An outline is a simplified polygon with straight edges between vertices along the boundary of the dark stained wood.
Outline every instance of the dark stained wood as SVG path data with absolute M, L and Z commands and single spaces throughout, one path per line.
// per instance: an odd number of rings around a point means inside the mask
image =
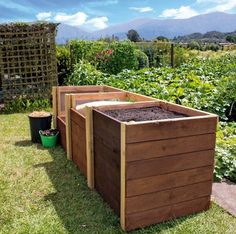
M 146 141 L 150 141 L 157 140 L 166 139 L 196 135 L 206 134 L 211 133 L 216 133 L 217 119 L 218 118 L 210 116 L 206 118 L 201 118 L 195 119 L 187 118 L 184 120 L 175 119 L 173 120 L 168 120 L 161 122 L 151 123 L 147 123 L 132 125 L 127 125 L 127 143 L 132 143 Z
M 120 212 L 120 127 L 119 123 L 107 119 L 107 117 L 102 115 L 98 113 L 93 112 L 94 139 L 94 165 L 95 185 L 95 189 L 100 193 L 103 198 L 115 211 L 119 216 Z M 107 139 L 113 139 L 115 135 L 117 140 L 110 143 L 112 144 L 107 144 Z
M 120 123 L 117 121 L 115 121 L 112 119 L 95 110 L 93 110 L 93 119 L 94 133 L 95 137 L 96 135 L 101 136 L 103 140 L 106 140 L 108 138 L 115 138 L 119 140 L 120 140 Z
M 178 138 L 170 139 L 155 141 L 151 141 L 143 142 L 139 143 L 127 144 L 126 154 L 126 158 L 127 162 L 133 161 L 153 158 L 158 157 L 162 157 L 172 155 L 187 153 L 213 149 L 215 148 L 215 133 L 209 134 L 193 136 Z
M 176 172 L 168 174 L 159 175 L 150 177 L 142 178 L 134 180 L 128 180 L 127 183 L 127 197 L 129 197 L 143 194 L 156 192 L 159 191 L 178 187 L 188 185 L 205 181 L 212 180 L 213 178 L 213 165 L 205 167 L 199 168 L 198 168 Z
M 154 193 L 150 193 L 142 195 L 126 198 L 126 213 L 128 214 L 140 212 L 160 207 L 164 206 L 168 206 L 170 204 L 174 204 L 186 201 L 192 200 L 210 195 L 211 194 L 211 190 L 212 180 L 204 182 L 193 184 L 182 187 L 175 188 L 167 190 Z
M 59 135 L 59 142 L 62 146 L 65 151 L 66 151 L 66 128 L 65 117 L 57 117 L 57 129 L 58 129 L 60 134 Z
M 163 174 L 191 169 L 212 165 L 214 164 L 214 157 L 215 153 L 214 150 L 207 150 L 205 151 L 201 151 L 190 153 L 175 155 L 164 157 L 160 157 L 152 159 L 136 161 L 127 163 L 127 170 L 126 174 L 127 176 L 127 180 L 142 178 Z
M 85 128 L 81 128 L 81 126 L 76 122 L 72 120 L 71 122 L 72 130 L 72 139 L 71 137 L 72 143 L 72 158 L 73 162 L 77 165 L 80 170 L 84 175 L 86 178 L 87 176 L 87 166 L 86 147 L 86 139 Z
M 142 212 L 135 213 L 133 214 L 127 215 L 126 220 L 126 231 L 130 231 L 134 229 L 140 228 L 156 223 L 158 223 L 169 220 L 188 215 L 200 212 L 209 209 L 210 203 L 210 196 L 205 196 L 207 197 L 199 198 L 194 200 L 188 201 L 173 205 L 170 204 L 170 205 L 163 207 Z
M 78 112 L 74 109 L 72 109 L 70 110 L 71 116 L 71 121 L 73 121 L 77 124 L 82 128 L 85 129 L 85 117 Z

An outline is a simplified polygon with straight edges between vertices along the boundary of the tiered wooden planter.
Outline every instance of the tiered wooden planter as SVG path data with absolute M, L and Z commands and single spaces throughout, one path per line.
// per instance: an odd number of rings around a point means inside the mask
M 89 156 L 91 178 L 92 182 L 89 187 L 94 187 L 119 216 L 122 228 L 127 231 L 202 211 L 207 210 L 210 205 L 210 197 L 212 188 L 214 161 L 214 154 L 216 134 L 217 116 L 185 107 L 161 101 L 150 103 L 140 103 L 124 105 L 102 107 L 93 109 L 90 125 L 92 126 L 92 146 Z M 173 119 L 138 122 L 121 122 L 105 114 L 104 110 L 124 109 L 145 107 L 149 106 L 158 106 L 168 110 L 188 115 L 188 117 Z
M 120 217 L 122 229 L 127 231 L 209 209 L 210 203 L 210 198 L 212 186 L 214 162 L 214 151 L 215 147 L 217 116 L 215 115 L 174 104 L 106 86 L 84 86 L 82 87 L 67 87 L 53 88 L 55 121 L 61 133 L 61 141 L 63 146 L 67 151 L 67 157 L 74 162 L 87 178 L 88 186 L 92 189 L 96 189 L 103 198 Z M 186 115 L 187 117 L 171 119 L 135 122 L 122 122 L 105 114 L 104 111 L 108 110 L 141 108 L 159 106 L 164 109 Z M 76 110 L 76 105 L 100 100 L 132 101 L 131 103 L 98 107 L 88 107 L 84 110 Z
M 106 86 L 63 86 L 59 87 L 55 86 L 52 90 L 53 102 L 53 108 L 54 126 L 57 127 L 60 132 L 60 140 L 61 144 L 66 151 L 66 99 L 66 95 L 69 94 L 74 94 L 97 93 L 97 94 L 101 93 L 116 92 L 120 92 L 120 90 L 112 87 Z

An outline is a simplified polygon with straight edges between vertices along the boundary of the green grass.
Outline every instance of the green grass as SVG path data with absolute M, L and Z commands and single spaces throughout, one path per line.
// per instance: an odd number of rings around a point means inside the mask
M 11 115 L 0 115 L 0 233 L 88 233 L 123 233 L 119 225 L 119 219 L 102 200 L 96 192 L 91 191 L 87 188 L 85 180 L 73 164 L 72 162 L 66 160 L 65 154 L 60 146 L 50 150 L 43 149 L 40 145 L 30 143 L 28 119 L 26 114 L 13 114 Z M 177 233 L 181 234 L 198 233 L 235 233 L 236 227 L 236 219 L 228 214 L 213 203 L 213 207 L 209 211 L 188 217 L 138 230 L 132 233 Z

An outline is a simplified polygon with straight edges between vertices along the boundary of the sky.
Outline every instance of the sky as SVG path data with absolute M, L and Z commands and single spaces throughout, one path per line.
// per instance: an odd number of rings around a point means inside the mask
M 43 20 L 62 23 L 82 28 L 91 31 L 100 30 L 116 24 L 119 24 L 139 18 L 177 19 L 189 18 L 201 14 L 215 12 L 236 13 L 236 0 L 177 0 L 179 1 L 161 0 L 0 0 L 0 23 L 22 21 L 26 22 L 31 21 Z

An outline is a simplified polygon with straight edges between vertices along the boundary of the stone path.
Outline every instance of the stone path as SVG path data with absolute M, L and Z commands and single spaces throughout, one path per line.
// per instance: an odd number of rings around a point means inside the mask
M 220 183 L 214 183 L 213 186 L 212 196 L 214 201 L 219 205 L 226 210 L 231 214 L 235 216 L 236 216 L 236 184 L 233 183 L 229 181 L 224 181 Z

